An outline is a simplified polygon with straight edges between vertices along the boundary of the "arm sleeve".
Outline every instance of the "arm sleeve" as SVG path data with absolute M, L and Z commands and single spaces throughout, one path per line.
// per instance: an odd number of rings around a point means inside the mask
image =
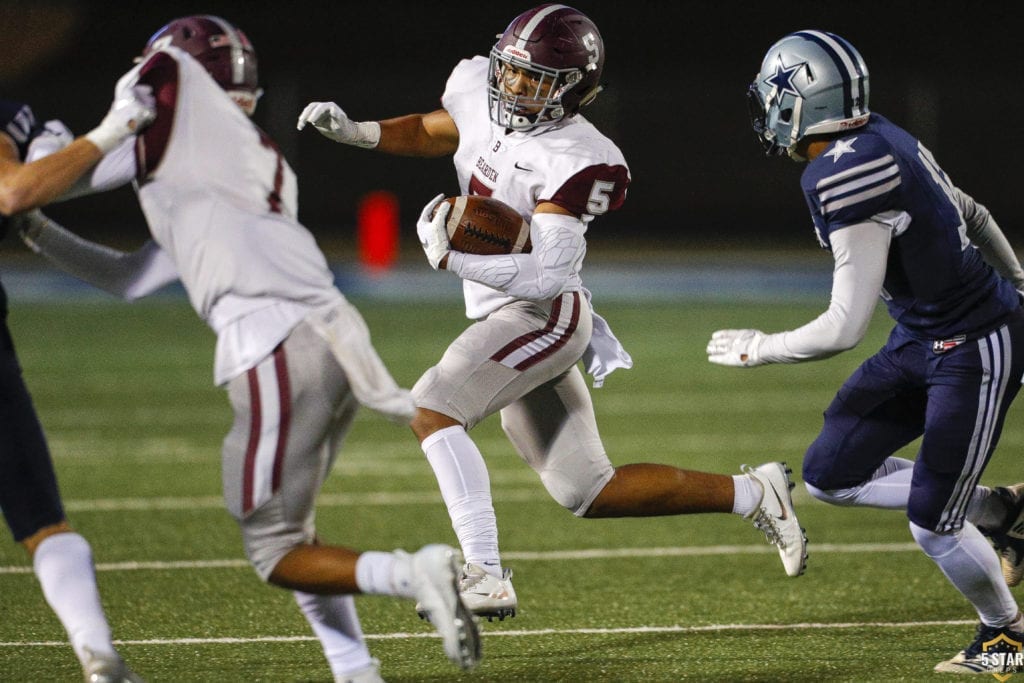
M 34 220 L 30 229 L 25 232 L 24 240 L 36 252 L 42 255 L 58 267 L 85 282 L 126 300 L 132 300 L 145 296 L 178 279 L 178 274 L 170 257 L 151 239 L 134 252 L 126 253 L 81 238 L 39 213 L 39 220 Z
M 534 249 L 528 254 L 493 256 L 481 256 L 452 251 L 450 255 L 447 268 L 461 278 L 474 281 L 497 289 L 517 298 L 529 300 L 549 300 L 561 293 L 570 279 L 578 270 L 586 251 L 585 232 L 586 226 L 575 216 L 552 213 L 533 214 L 531 225 L 531 241 Z
M 67 190 L 56 201 L 62 201 L 118 188 L 127 184 L 135 178 L 136 172 L 135 138 L 129 138 L 108 153 L 88 172 L 83 175 Z
M 762 340 L 758 350 L 759 359 L 765 363 L 793 363 L 830 357 L 857 345 L 865 335 L 880 293 L 885 275 L 891 231 L 889 226 L 873 220 L 848 226 L 833 232 L 831 236 L 832 253 L 835 259 L 831 300 L 828 310 L 809 323 L 795 330 L 768 335 Z
M 990 265 L 1001 275 L 1012 283 L 1017 290 L 1024 290 L 1024 272 L 1018 259 L 1009 242 L 986 207 L 976 201 L 958 188 L 954 188 L 954 196 L 966 224 L 967 238 L 978 248 L 986 262 Z

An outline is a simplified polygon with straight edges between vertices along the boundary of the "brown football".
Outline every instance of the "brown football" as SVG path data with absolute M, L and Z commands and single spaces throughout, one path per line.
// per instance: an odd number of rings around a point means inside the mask
M 452 249 L 461 252 L 480 255 L 493 255 L 527 253 L 532 249 L 529 223 L 523 219 L 519 213 L 505 203 L 493 198 L 474 195 L 447 198 L 443 201 L 451 205 L 446 226 Z

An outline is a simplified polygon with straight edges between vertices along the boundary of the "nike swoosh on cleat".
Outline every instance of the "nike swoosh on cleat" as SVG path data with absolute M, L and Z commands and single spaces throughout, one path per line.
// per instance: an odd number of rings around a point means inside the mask
M 788 519 L 788 514 L 785 506 L 780 496 L 774 486 L 769 482 L 773 493 L 777 499 L 782 513 L 781 515 L 773 515 L 776 519 L 784 520 Z
M 468 591 L 461 594 L 466 595 L 471 595 L 500 600 L 506 600 L 510 598 L 506 590 L 499 593 L 489 593 L 477 591 Z

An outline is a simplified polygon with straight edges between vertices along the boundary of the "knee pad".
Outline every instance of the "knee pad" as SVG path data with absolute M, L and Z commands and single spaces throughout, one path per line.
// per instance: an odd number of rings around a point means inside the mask
M 951 533 L 941 534 L 918 525 L 913 522 L 909 522 L 909 526 L 914 539 L 926 554 L 933 559 L 944 556 L 956 548 L 959 543 L 959 533 Z
M 278 562 L 296 546 L 314 542 L 315 534 L 313 529 L 279 523 L 271 525 L 260 519 L 259 510 L 256 513 L 239 522 L 246 555 L 260 579 L 267 582 Z
M 855 505 L 855 499 L 858 489 L 857 487 L 841 489 L 823 490 L 811 484 L 805 482 L 805 486 L 807 490 L 814 498 L 829 504 L 840 506 L 851 506 Z
M 578 516 L 585 512 L 580 510 L 584 496 L 572 480 L 566 477 L 559 472 L 550 470 L 544 470 L 539 473 L 542 482 L 548 492 L 555 501 Z
M 539 472 L 543 485 L 555 501 L 578 517 L 584 517 L 593 501 L 608 482 L 614 473 L 614 469 L 610 465 L 607 472 L 585 485 L 579 481 L 579 477 L 570 476 L 554 469 L 546 469 Z

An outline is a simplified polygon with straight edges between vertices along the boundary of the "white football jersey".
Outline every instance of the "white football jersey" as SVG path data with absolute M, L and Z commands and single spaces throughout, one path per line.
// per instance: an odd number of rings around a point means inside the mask
M 256 126 L 191 56 L 171 45 L 149 56 L 138 68 L 140 83 L 151 85 L 157 102 L 157 119 L 136 140 L 136 180 L 140 202 L 154 240 L 171 256 L 195 310 L 218 333 L 215 380 L 219 385 L 256 364 L 269 353 L 311 309 L 341 298 L 326 260 L 312 236 L 297 220 L 297 181 L 294 173 L 272 140 Z
M 491 196 L 513 207 L 529 222 L 539 202 L 552 202 L 579 216 L 586 224 L 596 216 L 618 208 L 623 203 L 630 180 L 628 167 L 619 148 L 579 114 L 564 121 L 525 132 L 507 131 L 490 119 L 487 86 L 488 58 L 478 56 L 459 63 L 449 77 L 441 104 L 454 120 L 459 132 L 459 146 L 453 158 L 461 193 Z M 467 317 L 481 318 L 515 299 L 488 286 L 465 279 L 463 283 Z M 582 289 L 578 271 L 565 291 Z

